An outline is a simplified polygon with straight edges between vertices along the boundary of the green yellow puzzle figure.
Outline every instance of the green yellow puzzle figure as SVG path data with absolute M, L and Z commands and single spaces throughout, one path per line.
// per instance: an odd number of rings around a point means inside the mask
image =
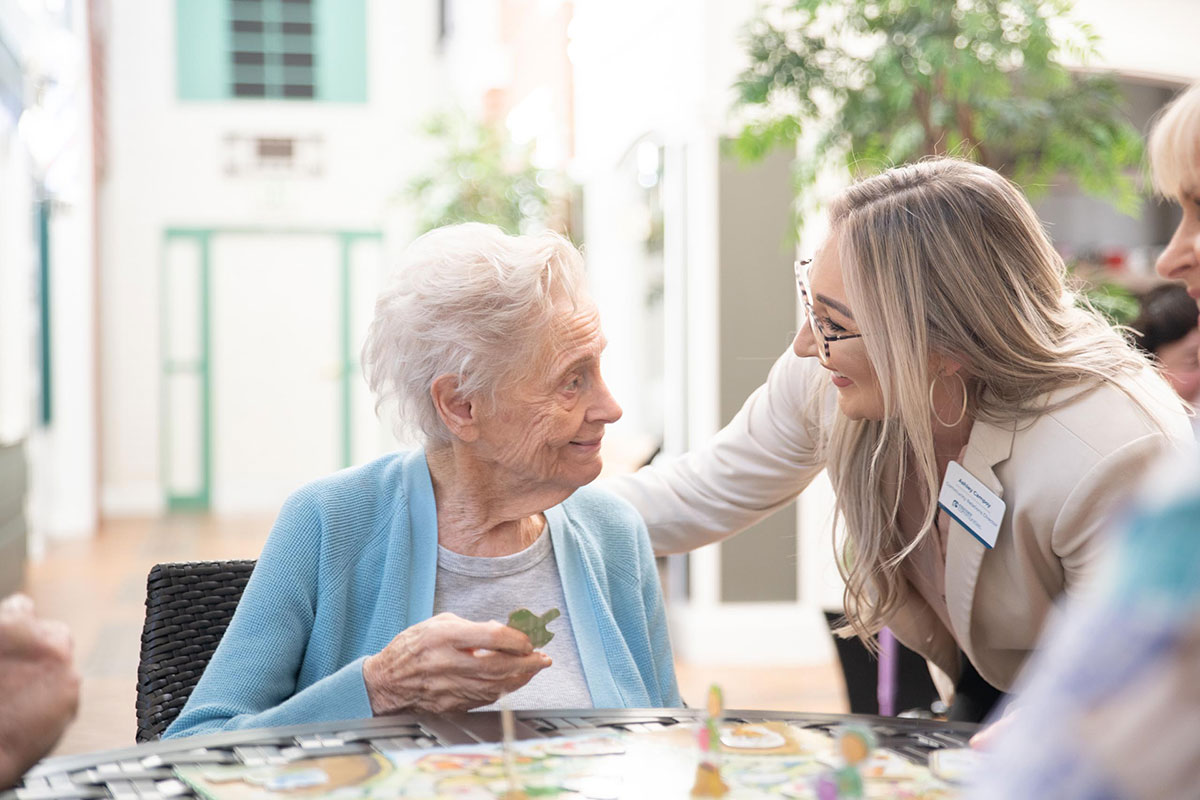
M 559 608 L 553 608 L 539 616 L 527 609 L 522 608 L 510 613 L 507 625 L 527 635 L 534 649 L 542 648 L 554 638 L 555 634 L 546 629 L 546 625 L 561 615 Z

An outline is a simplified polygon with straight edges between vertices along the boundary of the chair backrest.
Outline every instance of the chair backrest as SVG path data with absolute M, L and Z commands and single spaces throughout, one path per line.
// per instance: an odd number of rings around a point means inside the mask
M 229 624 L 256 562 L 252 560 L 169 563 L 155 565 L 148 575 L 145 620 L 141 640 L 136 702 L 138 743 L 158 739 L 180 712 L 206 667 Z

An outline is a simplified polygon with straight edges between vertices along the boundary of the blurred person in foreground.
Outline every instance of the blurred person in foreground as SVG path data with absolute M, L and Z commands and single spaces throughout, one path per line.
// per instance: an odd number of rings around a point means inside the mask
M 1182 404 L 1143 355 L 1067 288 L 1065 266 L 1021 190 L 991 168 L 943 157 L 891 169 L 846 187 L 829 205 L 830 234 L 796 278 L 805 318 L 792 345 L 730 423 L 707 442 L 681 458 L 614 479 L 611 486 L 639 508 L 658 553 L 686 551 L 734 535 L 790 502 L 827 468 L 846 538 L 835 543 L 837 564 L 845 580 L 845 628 L 866 640 L 886 625 L 901 643 L 925 657 L 954 720 L 980 721 L 1011 685 L 1040 637 L 1046 617 L 1061 595 L 1078 593 L 1091 579 L 1105 545 L 1107 519 L 1131 480 L 1165 449 L 1193 438 Z
M 1156 360 L 1161 367 L 1164 376 L 1180 397 L 1194 407 L 1200 402 L 1200 331 L 1197 301 L 1191 298 L 1185 286 L 1172 283 L 1155 287 L 1140 298 L 1140 311 L 1136 320 L 1129 325 L 1137 334 L 1133 341 Z
M 1048 630 L 1046 640 L 1019 681 L 1013 706 L 1017 710 L 997 726 L 985 747 L 988 753 L 968 795 L 976 800 L 1022 797 L 1072 798 L 1078 800 L 1176 800 L 1200 796 L 1200 450 L 1165 460 L 1145 477 L 1139 507 L 1118 526 L 1117 540 L 1093 592 L 1068 604 Z M 1156 267 L 1162 277 L 1183 282 L 1192 298 L 1200 303 L 1200 87 L 1199 83 L 1173 101 L 1155 123 L 1148 148 L 1156 190 L 1182 204 L 1184 217 Z
M 13 785 L 27 769 L 52 749 L 76 712 L 79 693 L 79 680 L 72 663 L 72 643 L 69 631 L 63 623 L 38 619 L 35 615 L 32 601 L 24 595 L 13 595 L 0 602 L 0 791 Z
M 423 438 L 423 448 L 392 454 L 302 487 L 286 502 L 226 633 L 192 696 L 165 736 L 365 717 L 389 713 L 458 711 L 486 707 L 507 692 L 512 708 L 651 707 L 680 705 L 660 588 L 645 526 L 630 505 L 602 491 L 582 488 L 601 472 L 600 444 L 605 428 L 622 414 L 601 376 L 600 361 L 605 344 L 596 307 L 586 293 L 582 258 L 572 244 L 554 233 L 509 237 L 492 225 L 466 224 L 431 231 L 410 245 L 393 279 L 380 295 L 363 351 L 365 370 L 380 405 L 398 405 L 400 422 Z M 545 652 L 534 651 L 528 636 L 502 622 L 522 607 L 539 616 L 558 608 Z

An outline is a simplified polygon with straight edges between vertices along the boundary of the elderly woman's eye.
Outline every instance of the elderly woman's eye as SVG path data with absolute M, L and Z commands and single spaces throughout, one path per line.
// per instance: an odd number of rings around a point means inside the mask
M 568 381 L 564 386 L 564 390 L 570 392 L 579 390 L 582 386 L 582 376 L 577 376 Z

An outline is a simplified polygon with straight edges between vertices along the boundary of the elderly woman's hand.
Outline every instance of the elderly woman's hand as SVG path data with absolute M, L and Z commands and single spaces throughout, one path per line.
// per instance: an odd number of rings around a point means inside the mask
M 443 613 L 410 627 L 399 634 L 380 652 L 366 659 L 363 668 L 363 677 L 373 713 L 377 715 L 401 712 L 433 712 L 464 711 L 494 702 L 504 693 L 515 691 L 553 662 L 547 655 L 534 651 L 526 635 L 497 621 L 482 623 L 468 621 L 450 613 Z

